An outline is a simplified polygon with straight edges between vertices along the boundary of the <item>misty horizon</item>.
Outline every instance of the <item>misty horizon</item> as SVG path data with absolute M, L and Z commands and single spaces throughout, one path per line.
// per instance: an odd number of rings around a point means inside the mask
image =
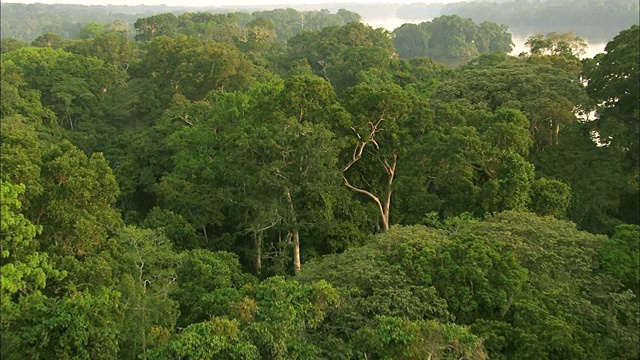
M 276 8 L 284 6 L 303 6 L 316 5 L 321 6 L 345 4 L 362 5 L 373 5 L 377 4 L 384 5 L 432 4 L 445 4 L 464 1 L 462 0 L 423 0 L 418 2 L 414 0 L 399 0 L 381 1 L 359 0 L 340 0 L 328 1 L 306 0 L 300 0 L 280 1 L 276 3 L 271 1 L 257 0 L 236 1 L 230 0 L 215 1 L 207 0 L 196 0 L 190 1 L 188 5 L 178 0 L 138 0 L 134 2 L 125 0 L 109 0 L 105 1 L 97 0 L 50 0 L 28 1 L 16 0 L 3 3 L 6 4 L 16 3 L 23 4 L 63 4 L 67 5 L 106 6 L 112 5 L 117 6 L 161 6 L 198 8 L 201 7 L 244 7 L 251 6 L 272 7 Z

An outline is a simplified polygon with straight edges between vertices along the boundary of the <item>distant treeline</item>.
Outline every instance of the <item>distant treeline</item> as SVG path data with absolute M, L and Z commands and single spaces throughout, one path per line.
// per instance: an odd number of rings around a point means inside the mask
M 610 39 L 621 30 L 639 22 L 639 6 L 637 0 L 559 0 L 555 1 L 495 0 L 490 2 L 485 1 L 458 2 L 449 4 L 435 3 L 417 3 L 406 5 L 389 3 L 385 4 L 319 4 L 295 5 L 288 9 L 277 9 L 282 13 L 295 11 L 305 13 L 337 13 L 340 8 L 358 14 L 365 21 L 373 19 L 397 18 L 412 22 L 425 22 L 438 16 L 456 14 L 463 18 L 471 18 L 476 24 L 486 21 L 508 25 L 508 28 L 531 33 L 566 32 L 572 31 L 592 41 L 604 41 Z M 177 16 L 183 13 L 201 11 L 215 14 L 240 12 L 252 14 L 274 11 L 272 6 L 196 7 L 142 6 L 103 6 L 28 4 L 2 3 L 0 7 L 2 13 L 1 38 L 9 37 L 28 42 L 47 32 L 59 34 L 63 39 L 75 37 L 82 26 L 92 22 L 107 24 L 117 20 L 127 25 L 133 30 L 133 25 L 137 19 L 164 13 L 171 13 Z
M 605 40 L 611 38 L 621 30 L 639 22 L 639 3 L 635 0 L 565 0 L 543 1 L 514 0 L 512 1 L 498 1 L 488 2 L 482 1 L 450 3 L 443 6 L 441 10 L 441 15 L 456 14 L 464 18 L 470 18 L 477 22 L 489 21 L 508 25 L 510 29 L 528 30 L 533 33 L 554 31 L 559 32 L 572 31 L 592 40 Z
M 13 38 L 23 41 L 30 42 L 47 33 L 58 34 L 63 40 L 77 37 L 80 30 L 87 24 L 94 23 L 109 24 L 115 22 L 126 25 L 129 30 L 129 34 L 133 36 L 136 20 L 152 17 L 161 14 L 172 14 L 177 27 L 181 21 L 198 22 L 198 19 L 192 19 L 194 13 L 225 14 L 235 19 L 238 24 L 243 26 L 256 18 L 265 18 L 273 20 L 277 28 L 278 38 L 282 41 L 304 30 L 318 30 L 327 26 L 342 25 L 350 21 L 360 21 L 361 17 L 357 13 L 337 8 L 334 15 L 328 9 L 318 10 L 298 11 L 291 8 L 266 10 L 255 7 L 228 8 L 210 7 L 206 8 L 186 7 L 150 6 L 104 6 L 25 4 L 1 4 L 2 15 L 1 34 L 2 38 Z M 202 31 L 206 33 L 207 29 L 200 28 L 188 29 L 193 32 Z
M 138 18 L 151 16 L 155 14 L 185 10 L 181 8 L 164 6 L 117 6 L 113 5 L 103 6 L 95 6 L 50 4 L 29 4 L 1 3 L 0 10 L 2 12 L 1 33 L 2 38 L 14 38 L 24 41 L 31 41 L 46 32 L 59 34 L 64 39 L 75 37 L 80 28 L 88 23 L 96 22 L 106 24 L 117 20 L 131 26 Z

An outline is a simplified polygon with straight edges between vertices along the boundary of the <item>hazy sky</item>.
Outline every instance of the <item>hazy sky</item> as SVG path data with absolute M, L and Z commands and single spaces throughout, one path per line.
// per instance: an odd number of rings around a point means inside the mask
M 398 3 L 408 4 L 413 3 L 450 2 L 453 0 L 355 0 L 262 0 L 190 0 L 186 1 L 182 0 L 40 0 L 36 1 L 30 0 L 9 0 L 3 2 L 10 3 L 39 3 L 52 4 L 56 3 L 67 4 L 98 5 L 158 5 L 162 4 L 172 6 L 192 6 L 196 7 L 205 6 L 227 6 L 234 5 L 238 6 L 245 5 L 286 5 L 305 4 L 328 3 Z

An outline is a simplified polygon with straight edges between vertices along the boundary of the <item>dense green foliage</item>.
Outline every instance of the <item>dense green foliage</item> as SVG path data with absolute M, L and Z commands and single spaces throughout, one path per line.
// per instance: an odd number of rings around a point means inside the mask
M 637 25 L 620 33 L 597 58 L 579 61 L 580 40 L 569 34 L 530 37 L 530 53 L 509 57 L 510 36 L 502 26 L 445 16 L 407 30 L 407 39 L 422 34 L 432 52 L 416 53 L 403 60 L 397 35 L 359 23 L 359 15 L 344 10 L 301 13 L 284 9 L 250 14 L 164 13 L 135 20 L 135 38 L 123 27 L 94 23 L 82 27 L 73 39 L 45 32 L 31 44 L 3 40 L 1 69 L 0 278 L 0 354 L 3 359 L 425 359 L 634 359 L 638 358 L 639 235 L 638 180 Z
M 3 39 L 10 38 L 31 42 L 45 34 L 56 34 L 62 39 L 77 38 L 82 39 L 97 35 L 96 30 L 103 28 L 134 33 L 141 39 L 149 39 L 155 36 L 181 33 L 191 36 L 222 41 L 221 38 L 232 39 L 237 36 L 246 37 L 251 31 L 252 24 L 259 23 L 263 20 L 272 21 L 281 43 L 304 30 L 318 30 L 328 26 L 342 25 L 354 21 L 359 21 L 361 17 L 357 13 L 340 8 L 333 14 L 328 10 L 308 10 L 280 9 L 256 11 L 252 13 L 237 12 L 228 8 L 212 7 L 205 12 L 194 12 L 194 7 L 142 6 L 121 6 L 111 5 L 103 6 L 29 4 L 3 3 L 1 7 L 3 16 L 1 32 Z
M 365 246 L 310 262 L 300 277 L 302 283 L 324 278 L 337 289 L 343 305 L 327 313 L 329 322 L 319 330 L 317 340 L 327 345 L 326 358 L 344 358 L 365 356 L 379 358 L 422 358 L 428 353 L 437 358 L 554 358 L 577 359 L 586 357 L 607 358 L 614 356 L 632 358 L 638 355 L 637 340 L 638 309 L 633 303 L 634 293 L 608 274 L 611 268 L 599 266 L 598 255 L 602 243 L 613 244 L 606 238 L 579 231 L 570 223 L 530 214 L 506 212 L 482 220 L 459 220 L 441 224 L 441 230 L 419 226 L 392 228 L 388 233 L 378 236 Z M 631 234 L 622 235 L 623 231 L 638 231 L 635 226 L 620 231 L 619 241 L 631 243 Z M 453 346 L 443 346 L 442 339 L 456 339 Z M 419 335 L 426 325 L 432 328 L 424 335 Z M 361 336 L 367 336 L 364 346 L 360 346 Z M 627 271 L 638 267 L 621 265 Z M 612 326 L 603 331 L 603 321 Z M 385 335 L 393 340 L 385 343 Z
M 477 25 L 470 19 L 464 19 L 456 15 L 438 17 L 430 21 L 414 24 L 407 23 L 394 30 L 394 44 L 400 58 L 409 58 L 427 56 L 451 66 L 466 62 L 482 53 L 497 52 L 510 53 L 513 45 L 510 32 L 508 34 L 506 25 L 499 26 L 495 23 L 485 22 Z

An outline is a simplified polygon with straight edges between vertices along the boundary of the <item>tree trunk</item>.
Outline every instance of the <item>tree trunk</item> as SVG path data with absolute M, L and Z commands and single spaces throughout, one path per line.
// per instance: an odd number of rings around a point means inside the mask
M 290 191 L 287 186 L 285 189 L 285 194 L 289 207 L 291 214 L 290 214 L 292 222 L 293 227 L 291 231 L 291 235 L 293 236 L 294 252 L 294 259 L 293 257 L 294 265 L 294 271 L 295 275 L 299 274 L 301 270 L 300 251 L 300 246 L 299 231 L 297 222 L 297 218 L 291 196 Z
M 369 197 L 377 204 L 384 232 L 388 231 L 390 226 L 390 207 L 392 196 L 392 189 L 397 163 L 397 155 L 394 151 L 392 164 L 390 164 L 385 160 L 381 161 L 388 176 L 386 198 L 384 202 L 374 194 L 366 190 L 358 188 L 350 184 L 345 175 L 343 175 L 343 180 L 346 186 L 350 189 L 365 195 Z M 365 145 L 362 145 L 358 156 L 343 169 L 343 174 L 353 164 L 360 159 L 360 155 Z
M 208 245 L 208 237 L 206 229 L 206 226 L 204 225 L 202 225 L 203 232 L 205 239 L 205 241 Z
M 294 272 L 296 276 L 300 274 L 301 270 L 300 250 L 299 231 L 296 227 L 293 231 L 294 254 Z
M 261 233 L 258 233 L 254 234 L 254 240 L 256 249 L 255 266 L 256 270 L 256 274 L 259 276 L 261 275 L 261 257 L 262 253 L 261 251 L 262 235 Z
M 375 202 L 378 207 L 384 231 L 388 231 L 390 226 L 390 206 L 392 194 L 392 188 L 398 159 L 395 148 L 392 153 L 392 162 L 390 165 L 386 158 L 379 158 L 388 177 L 387 180 L 386 198 L 381 199 L 371 192 L 364 189 L 358 188 L 350 184 L 344 173 L 348 170 L 357 162 L 361 159 L 365 147 L 370 143 L 379 151 L 379 145 L 375 139 L 376 133 L 381 130 L 378 126 L 383 121 L 384 115 L 384 110 L 382 115 L 376 123 L 370 122 L 371 128 L 371 132 L 368 139 L 362 141 L 362 136 L 356 132 L 355 128 L 352 128 L 361 142 L 354 149 L 351 161 L 342 168 L 344 184 L 350 189 L 357 192 L 365 195 L 369 197 Z
M 390 203 L 388 201 L 385 205 L 385 211 L 381 214 L 383 229 L 384 232 L 388 231 L 390 227 L 389 222 L 389 215 L 390 211 L 389 206 Z
M 388 231 L 390 227 L 389 224 L 389 220 L 388 213 L 384 215 L 382 219 L 383 231 L 383 232 L 387 232 Z
M 389 230 L 390 207 L 392 194 L 393 190 L 392 189 L 397 163 L 397 154 L 394 150 L 393 157 L 393 161 L 391 165 L 385 160 L 383 164 L 388 175 L 387 192 L 387 197 L 386 201 L 384 205 L 383 218 L 383 227 L 385 232 Z

